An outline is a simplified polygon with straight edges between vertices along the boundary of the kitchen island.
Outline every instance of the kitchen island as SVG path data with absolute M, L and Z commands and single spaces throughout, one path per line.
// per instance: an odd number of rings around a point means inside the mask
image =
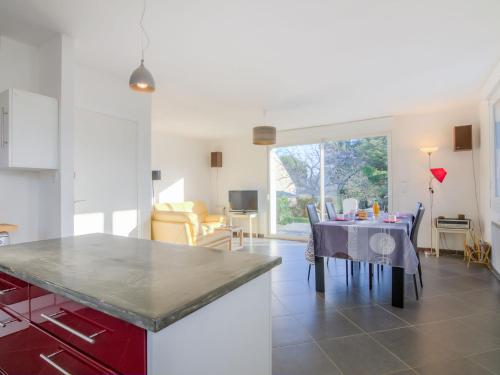
M 9 374 L 165 374 L 178 375 L 271 374 L 271 289 L 270 270 L 281 263 L 281 258 L 240 252 L 236 253 L 100 234 L 95 234 L 6 246 L 0 249 L 0 371 Z

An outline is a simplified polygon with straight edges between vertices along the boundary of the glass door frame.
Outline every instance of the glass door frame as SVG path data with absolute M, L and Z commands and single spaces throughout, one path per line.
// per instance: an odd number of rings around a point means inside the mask
M 287 240 L 297 240 L 302 241 L 307 240 L 307 237 L 301 236 L 290 236 L 277 234 L 272 234 L 273 225 L 276 225 L 275 221 L 276 217 L 276 200 L 271 197 L 272 178 L 271 157 L 273 149 L 292 146 L 320 144 L 320 216 L 321 220 L 325 220 L 325 182 L 324 159 L 324 146 L 326 142 L 345 141 L 352 139 L 379 137 L 387 137 L 387 163 L 388 185 L 388 201 L 389 211 L 392 211 L 394 206 L 393 204 L 392 163 L 392 131 L 385 131 L 359 134 L 353 133 L 352 135 L 339 137 L 327 137 L 316 140 L 298 142 L 278 143 L 272 146 L 267 146 L 267 167 L 268 171 L 267 176 L 268 181 L 267 186 L 268 191 L 267 198 L 267 205 L 268 209 L 267 218 L 268 223 L 267 227 L 267 237 L 271 238 Z

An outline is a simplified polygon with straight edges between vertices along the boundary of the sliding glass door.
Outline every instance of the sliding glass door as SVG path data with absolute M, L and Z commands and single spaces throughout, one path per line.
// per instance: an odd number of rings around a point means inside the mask
M 344 140 L 326 141 L 321 143 L 278 147 L 272 149 L 270 153 L 270 234 L 282 237 L 305 237 L 309 235 L 310 229 L 306 209 L 307 203 L 314 203 L 321 212 L 323 203 L 329 201 L 334 203 L 337 211 L 342 212 L 342 201 L 347 198 L 357 198 L 360 208 L 369 208 L 377 198 L 382 209 L 388 209 L 389 204 L 388 153 L 388 140 L 386 136 L 377 136 Z
M 306 204 L 311 203 L 319 204 L 320 198 L 321 150 L 320 144 L 310 144 L 293 146 L 272 148 L 270 155 L 270 160 L 271 222 L 271 234 L 287 237 L 302 237 L 310 233 L 310 227 L 306 210 Z

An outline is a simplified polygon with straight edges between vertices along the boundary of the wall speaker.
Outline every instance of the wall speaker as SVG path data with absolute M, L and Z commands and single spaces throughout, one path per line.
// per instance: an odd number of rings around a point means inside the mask
M 458 126 L 454 127 L 454 151 L 459 151 L 472 150 L 472 125 L 465 125 L 463 126 Z
M 222 152 L 211 152 L 211 167 L 220 168 L 222 167 Z

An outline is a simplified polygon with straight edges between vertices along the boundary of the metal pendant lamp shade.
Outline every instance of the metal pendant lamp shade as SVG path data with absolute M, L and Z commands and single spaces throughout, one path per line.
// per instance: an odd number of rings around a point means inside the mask
M 253 145 L 274 145 L 276 142 L 276 128 L 271 126 L 258 126 L 253 128 Z
M 135 91 L 142 92 L 148 92 L 150 93 L 155 91 L 155 83 L 154 79 L 152 75 L 149 71 L 144 65 L 144 60 L 142 59 L 139 67 L 133 71 L 130 77 L 129 84 L 130 88 Z

